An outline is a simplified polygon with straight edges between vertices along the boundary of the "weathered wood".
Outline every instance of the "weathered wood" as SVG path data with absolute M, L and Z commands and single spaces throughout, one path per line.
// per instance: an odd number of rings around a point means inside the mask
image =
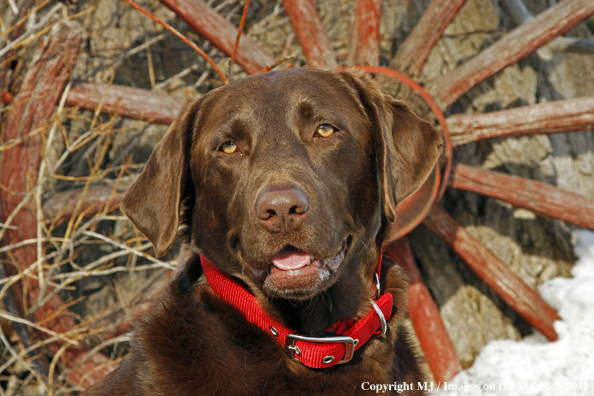
M 176 13 L 178 17 L 183 20 L 216 47 L 229 57 L 232 55 L 236 39 L 237 32 L 237 28 L 217 12 L 201 0 L 159 0 Z M 275 63 L 276 59 L 247 36 L 243 35 L 236 55 L 235 62 L 241 66 L 244 70 L 251 74 L 257 73 L 264 68 Z
M 419 76 L 428 57 L 432 49 L 442 35 L 447 26 L 455 16 L 466 0 L 433 0 L 411 33 L 400 46 L 391 62 L 390 67 L 415 79 Z
M 101 212 L 109 213 L 119 209 L 119 205 L 128 188 L 136 178 L 132 178 L 120 183 L 114 192 L 115 183 L 109 180 L 104 180 L 102 185 L 90 185 L 83 197 L 84 188 L 79 188 L 57 193 L 53 195 L 44 202 L 42 208 L 47 222 L 55 226 L 69 221 L 79 200 L 83 200 L 77 211 L 77 215 L 81 215 L 85 218 L 92 217 Z
M 535 17 L 527 21 L 501 38 L 495 43 L 471 59 L 452 71 L 433 80 L 426 85 L 427 89 L 443 109 L 453 103 L 471 88 L 510 65 L 529 55 L 537 49 L 558 36 L 566 32 L 594 13 L 594 1 L 588 0 L 564 0 Z
M 142 89 L 123 86 L 88 82 L 74 81 L 66 100 L 66 104 L 70 106 L 77 106 L 82 109 L 94 111 L 101 105 L 101 112 L 118 115 L 124 117 L 166 124 L 171 124 L 185 103 L 184 99 L 170 95 L 157 93 Z
M 47 41 L 42 41 L 40 53 L 28 70 L 7 121 L 4 138 L 8 140 L 21 138 L 33 131 L 46 126 L 66 85 L 85 39 L 85 34 L 79 30 L 71 29 L 64 29 L 57 32 Z M 22 143 L 3 152 L 0 181 L 3 187 L 0 191 L 0 223 L 4 221 L 20 203 L 24 196 L 36 187 L 41 158 L 43 138 L 41 134 L 36 134 Z M 58 333 L 64 333 L 76 327 L 75 319 L 66 312 L 55 314 L 63 309 L 64 302 L 59 295 L 55 295 L 35 312 L 33 316 L 36 321 L 44 321 L 43 326 Z M 18 229 L 8 229 L 3 240 L 5 244 L 13 244 L 23 240 L 37 237 L 37 220 L 34 210 L 34 205 L 25 205 L 16 215 L 12 223 Z M 98 368 L 98 365 L 106 363 L 108 359 L 103 354 L 98 354 L 71 372 L 68 378 L 73 383 L 88 386 L 101 378 L 111 370 L 106 366 Z M 10 288 L 11 295 L 22 315 L 38 298 L 40 291 L 38 281 L 29 277 L 25 277 Z M 9 276 L 24 270 L 37 261 L 37 253 L 35 245 L 26 245 L 11 251 L 12 265 L 4 265 L 4 272 Z M 70 368 L 88 349 L 83 345 L 69 347 L 63 355 Z M 59 343 L 50 344 L 50 349 L 61 348 Z M 45 333 L 39 332 L 40 337 L 46 337 Z
M 322 69 L 328 69 L 333 70 L 337 68 L 336 56 L 330 39 L 321 21 L 313 0 L 283 0 L 283 4 L 286 12 L 291 22 L 304 53 L 310 67 Z
M 594 98 L 579 98 L 557 101 L 546 102 L 535 105 L 488 113 L 473 115 L 453 115 L 446 119 L 452 138 L 452 143 L 456 146 L 486 139 L 537 134 L 544 134 L 561 133 L 594 129 Z
M 544 60 L 551 60 L 552 57 L 551 52 L 563 52 L 586 53 L 590 54 L 594 53 L 594 40 L 588 39 L 583 39 L 575 37 L 565 37 L 561 36 L 556 38 L 542 48 L 542 50 L 537 52 L 538 56 Z M 501 4 L 516 26 L 534 17 L 532 15 L 522 0 L 502 0 Z
M 12 26 L 15 28 L 6 37 L 11 41 L 18 39 L 25 30 L 27 24 L 24 22 L 24 18 L 31 7 L 32 8 L 35 4 L 34 0 L 24 0 L 19 3 L 18 13 L 14 14 L 8 26 Z M 0 57 L 0 93 L 0 100 L 3 104 L 7 104 L 11 102 L 13 98 L 11 93 L 8 90 L 10 86 L 10 78 L 8 78 L 10 67 L 4 62 L 8 62 L 9 58 L 13 57 L 15 53 L 14 48 Z M 8 92 L 1 92 L 6 90 Z
M 349 56 L 348 60 L 350 65 L 368 65 L 377 66 L 379 63 L 379 29 L 381 14 L 382 0 L 358 0 L 354 14 L 355 18 L 351 30 L 352 37 L 349 46 Z
M 520 177 L 492 171 L 485 170 L 462 164 L 457 164 L 454 169 L 450 181 L 451 187 L 474 192 L 504 201 L 516 206 L 530 210 L 541 216 L 560 220 L 586 228 L 594 230 L 594 200 L 582 196 L 577 194 L 561 190 L 548 184 Z
M 523 282 L 508 266 L 497 257 L 478 240 L 471 235 L 444 210 L 437 205 L 430 213 L 423 223 L 433 232 L 447 244 L 465 261 L 475 274 L 497 293 L 502 299 L 548 339 L 555 342 L 558 338 L 553 326 L 554 321 L 561 319 L 557 314 L 537 293 Z
M 228 80 L 223 72 L 212 58 L 201 48 L 176 29 L 159 18 L 158 18 L 137 4 L 132 0 L 124 0 L 128 3 L 133 7 L 142 13 L 146 16 L 158 23 L 181 40 L 191 47 L 191 48 L 202 56 L 220 76 L 224 84 L 228 84 Z M 237 49 L 234 46 L 234 49 L 232 59 L 233 62 Z M 243 19 L 242 22 L 243 25 Z
M 581 98 L 549 102 L 531 106 L 477 115 L 455 115 L 448 117 L 447 122 L 452 134 L 452 142 L 456 145 L 497 137 L 515 136 L 539 133 L 559 133 L 573 131 L 586 130 L 594 128 L 594 98 Z M 180 111 L 184 103 L 182 98 L 170 95 L 157 93 L 142 89 L 123 86 L 79 81 L 75 81 L 68 95 L 66 105 L 77 106 L 83 109 L 95 111 L 101 103 L 101 113 L 116 113 L 121 116 L 135 119 L 150 120 L 157 123 L 170 124 Z
M 394 242 L 386 247 L 385 253 L 406 271 L 410 278 L 410 283 L 407 291 L 409 295 L 408 313 L 414 328 L 422 350 L 436 382 L 448 381 L 463 369 L 454 347 L 441 318 L 439 311 L 424 282 L 415 262 L 407 237 L 404 237 Z

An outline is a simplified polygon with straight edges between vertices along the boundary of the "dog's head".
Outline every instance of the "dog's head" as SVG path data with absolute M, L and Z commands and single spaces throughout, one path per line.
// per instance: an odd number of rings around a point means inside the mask
M 185 107 L 162 140 L 156 147 L 146 166 L 121 203 L 122 210 L 134 224 L 153 244 L 158 256 L 165 254 L 173 244 L 180 222 L 184 225 L 188 247 L 206 256 L 224 271 L 260 288 L 269 296 L 304 300 L 337 284 L 365 284 L 373 272 L 386 226 L 394 220 L 396 204 L 415 192 L 429 175 L 441 151 L 442 139 L 430 124 L 418 118 L 406 105 L 380 93 L 363 74 L 354 72 L 332 72 L 309 69 L 293 69 L 247 77 L 215 90 Z

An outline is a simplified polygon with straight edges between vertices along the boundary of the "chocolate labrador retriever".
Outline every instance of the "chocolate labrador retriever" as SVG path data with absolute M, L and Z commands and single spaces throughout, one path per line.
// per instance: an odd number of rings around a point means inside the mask
M 380 93 L 362 72 L 333 72 L 301 68 L 255 75 L 230 83 L 187 105 L 154 151 L 145 168 L 120 204 L 123 212 L 152 243 L 159 257 L 173 245 L 179 226 L 187 248 L 194 254 L 150 314 L 136 323 L 132 351 L 119 368 L 82 395 L 336 395 L 366 393 L 380 386 L 388 393 L 421 395 L 416 382 L 422 380 L 403 325 L 406 310 L 405 273 L 389 259 L 381 259 L 381 250 L 397 204 L 415 191 L 430 174 L 442 150 L 442 138 L 430 124 L 418 118 L 406 105 Z

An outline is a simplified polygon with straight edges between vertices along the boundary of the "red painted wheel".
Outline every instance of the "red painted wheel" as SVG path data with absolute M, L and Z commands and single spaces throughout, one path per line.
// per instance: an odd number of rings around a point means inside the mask
M 552 323 L 560 318 L 545 302 L 498 258 L 443 210 L 435 205 L 447 187 L 463 189 L 499 199 L 532 211 L 539 215 L 594 229 L 594 201 L 536 181 L 459 164 L 452 168 L 452 147 L 458 145 L 490 138 L 588 130 L 594 128 L 594 98 L 568 100 L 479 115 L 454 115 L 445 120 L 442 111 L 479 83 L 530 54 L 556 37 L 566 32 L 594 13 L 594 2 L 585 0 L 564 0 L 538 16 L 526 20 L 519 26 L 466 62 L 420 87 L 416 81 L 433 47 L 466 0 L 433 0 L 412 32 L 400 46 L 394 60 L 394 70 L 377 67 L 379 51 L 379 24 L 381 5 L 380 0 L 358 0 L 353 29 L 356 33 L 349 58 L 369 72 L 397 78 L 420 93 L 432 109 L 442 127 L 448 144 L 445 166 L 438 170 L 414 197 L 402 203 L 397 209 L 401 218 L 395 226 L 394 234 L 402 238 L 421 221 L 464 259 L 473 271 L 531 324 L 551 340 L 557 339 Z M 429 364 L 437 381 L 448 381 L 461 367 L 435 306 L 418 272 L 408 243 L 405 238 L 388 247 L 387 252 L 409 271 L 413 280 L 411 287 L 411 316 Z M 310 67 L 337 69 L 337 63 L 333 48 L 312 0 L 282 0 Z M 224 53 L 231 57 L 236 29 L 201 2 L 190 0 L 160 0 L 182 19 L 207 38 Z M 103 99 L 103 110 L 114 110 L 120 95 L 131 96 L 129 88 L 112 87 L 105 96 L 105 87 L 82 82 L 73 87 L 66 103 L 94 110 Z M 265 70 L 277 63 L 255 43 L 244 36 L 237 51 L 237 64 L 250 73 Z M 160 109 L 163 98 L 143 92 L 143 103 L 134 103 L 128 108 L 118 107 L 119 115 L 138 118 L 138 106 L 142 106 L 144 116 L 171 123 L 172 113 Z

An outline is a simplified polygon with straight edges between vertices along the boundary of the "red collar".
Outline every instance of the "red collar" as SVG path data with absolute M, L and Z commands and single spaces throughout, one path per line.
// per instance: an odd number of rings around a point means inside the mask
M 385 293 L 376 301 L 371 300 L 373 308 L 368 311 L 366 315 L 357 321 L 339 321 L 333 325 L 333 331 L 317 337 L 307 336 L 285 326 L 271 317 L 263 310 L 254 296 L 234 279 L 221 271 L 207 259 L 201 256 L 202 267 L 208 282 L 216 294 L 243 314 L 247 320 L 264 331 L 273 335 L 289 352 L 292 358 L 311 368 L 327 368 L 335 365 L 349 362 L 354 355 L 354 351 L 361 347 L 370 339 L 373 334 L 385 334 L 387 327 L 386 320 L 391 317 L 393 301 L 392 293 Z M 381 266 L 382 256 L 380 256 L 376 272 L 376 281 L 378 285 L 378 297 L 379 295 L 379 275 Z

